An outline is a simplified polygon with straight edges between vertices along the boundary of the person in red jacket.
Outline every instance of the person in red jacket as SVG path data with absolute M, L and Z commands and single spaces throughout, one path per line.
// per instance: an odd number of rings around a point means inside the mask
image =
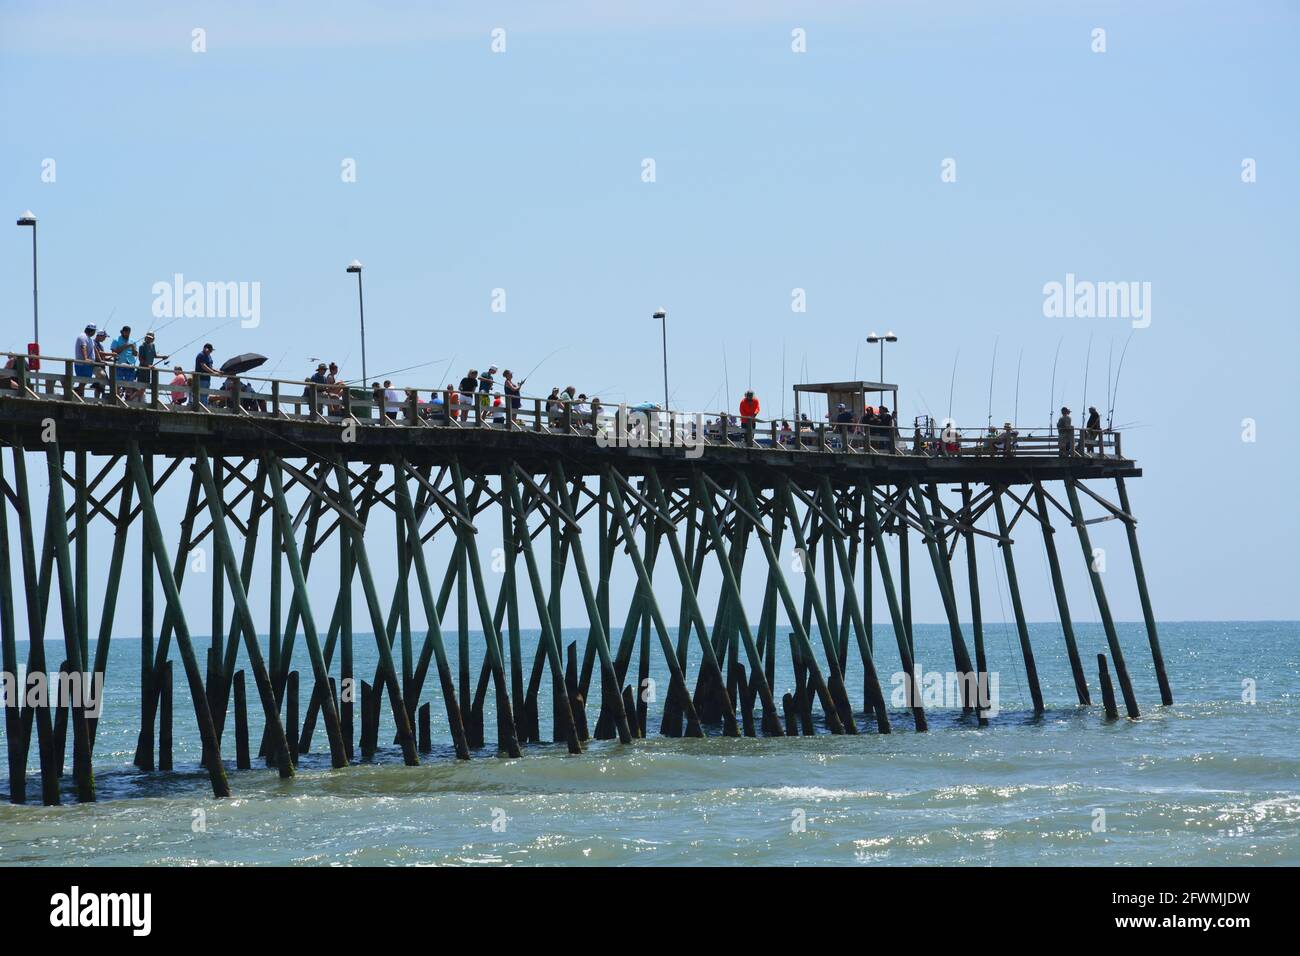
M 742 418 L 752 422 L 758 415 L 760 411 L 760 404 L 752 390 L 747 390 L 744 394 L 739 406 L 739 411 Z
M 760 404 L 752 390 L 747 390 L 739 405 L 739 409 L 745 433 L 746 444 L 752 445 L 753 443 L 756 419 L 760 411 Z

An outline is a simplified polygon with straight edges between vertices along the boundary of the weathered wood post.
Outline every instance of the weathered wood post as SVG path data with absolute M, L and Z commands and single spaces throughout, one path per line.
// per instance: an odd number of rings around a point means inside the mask
M 1101 685 L 1105 715 L 1108 720 L 1118 719 L 1118 711 L 1113 687 L 1108 669 L 1105 655 L 1100 652 L 1097 656 L 1098 661 L 1099 679 Z
M 164 663 L 161 674 L 159 727 L 158 740 L 158 771 L 169 772 L 173 769 L 173 668 L 171 659 Z M 229 796 L 228 785 L 226 793 L 216 796 Z M 221 777 L 224 781 L 224 770 Z
M 1099 570 L 1097 564 L 1073 479 L 1067 479 L 1065 483 L 1070 502 L 1074 524 L 1077 530 L 1082 551 L 1088 570 L 1099 612 L 1129 718 L 1136 719 L 1140 716 L 1138 707 L 1129 677 Z
M 1043 698 L 1039 684 L 1035 660 L 1020 595 L 1008 525 L 1002 500 L 1002 489 L 994 489 L 994 502 L 1000 537 L 999 546 L 1002 550 L 1010 595 L 1029 688 L 1035 715 L 1044 713 Z
M 1034 489 L 1036 502 L 1057 605 L 1079 703 L 1085 705 L 1090 704 L 1090 697 L 1077 646 L 1054 537 L 1055 533 L 1048 514 L 1046 496 L 1040 482 L 1034 481 Z
M 289 756 L 295 766 L 298 762 L 299 698 L 299 672 L 296 670 L 289 672 L 286 693 L 286 704 L 285 731 L 287 740 Z
M 249 735 L 245 681 L 244 672 L 241 670 L 235 673 L 233 687 L 235 718 L 236 748 L 236 767 L 240 770 L 247 770 L 251 768 L 251 760 L 249 748 Z
M 1155 618 L 1148 590 L 1136 534 L 1136 520 L 1132 515 L 1124 479 L 1115 477 L 1121 508 L 1129 518 L 1123 521 L 1126 531 L 1142 610 L 1163 705 L 1168 706 L 1173 705 L 1173 698 L 1158 637 Z
M 27 749 L 23 744 L 23 698 L 25 689 L 17 686 L 18 664 L 11 567 L 8 543 L 8 500 L 0 494 L 0 658 L 5 674 L 14 678 L 13 698 L 4 701 L 5 733 L 8 763 L 9 795 L 10 803 L 21 804 L 26 801 L 26 775 Z M 0 456 L 0 486 L 5 486 L 3 456 Z M 20 446 L 15 446 L 15 452 L 21 454 Z
M 201 674 L 193 647 L 175 579 L 169 566 L 165 542 L 154 505 L 152 489 L 145 474 L 137 443 L 132 442 L 129 447 L 128 459 L 141 501 L 141 509 L 145 532 L 150 537 L 157 573 L 165 593 L 176 638 L 187 676 L 201 737 L 205 750 L 211 757 L 206 763 L 215 797 L 222 798 L 230 795 L 229 784 L 220 759 L 220 749 Z
M 432 751 L 431 732 L 431 704 L 427 702 L 420 706 L 418 713 L 418 745 L 421 753 L 427 754 Z

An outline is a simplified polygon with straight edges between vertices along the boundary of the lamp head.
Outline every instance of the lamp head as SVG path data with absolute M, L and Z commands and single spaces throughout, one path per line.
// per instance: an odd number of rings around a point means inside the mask
M 34 213 L 29 210 L 25 210 L 17 219 L 16 224 L 20 226 L 35 226 L 37 221 Z
M 666 319 L 666 312 L 664 309 L 660 308 L 653 313 L 652 318 L 659 320 L 663 320 Z
M 890 331 L 885 334 L 884 339 L 887 342 L 896 342 L 897 338 L 896 334 Z
M 875 344 L 880 341 L 880 336 L 873 331 L 867 337 L 866 341 L 871 344 Z
M 359 260 L 354 259 L 346 268 L 346 273 L 356 273 L 358 274 L 362 272 L 363 266 Z

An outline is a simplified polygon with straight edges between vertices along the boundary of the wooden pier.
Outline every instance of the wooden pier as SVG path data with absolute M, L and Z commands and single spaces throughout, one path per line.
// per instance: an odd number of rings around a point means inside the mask
M 910 549 L 921 549 L 940 592 L 956 671 L 977 681 L 990 670 L 979 601 L 976 539 L 995 540 L 1010 593 L 1023 672 L 1035 712 L 1044 711 L 1034 655 L 1067 654 L 1079 704 L 1093 703 L 1066 596 L 1063 564 L 1073 528 L 1088 572 L 1123 710 L 1132 719 L 1140 710 L 1088 534 L 1095 521 L 1118 520 L 1125 525 L 1162 705 L 1172 701 L 1124 482 L 1142 474 L 1111 431 L 1076 440 L 1028 429 L 996 441 L 983 428 L 923 436 L 825 423 L 785 429 L 780 422 L 727 423 L 682 413 L 555 409 L 532 397 L 513 410 L 438 391 L 406 389 L 403 401 L 381 412 L 365 390 L 250 378 L 188 383 L 179 404 L 159 381 L 119 382 L 113 367 L 100 379 L 79 380 L 65 359 L 15 357 L 0 386 L 0 633 L 5 674 L 19 673 L 19 633 L 28 635 L 26 672 L 104 673 L 114 629 L 142 632 L 140 726 L 135 765 L 170 770 L 174 659 L 179 659 L 215 796 L 229 795 L 227 726 L 233 722 L 237 770 L 260 757 L 288 778 L 319 727 L 336 770 L 375 754 L 382 707 L 389 708 L 404 762 L 414 765 L 431 749 L 430 708 L 442 708 L 457 758 L 484 752 L 484 707 L 489 692 L 496 706 L 496 754 L 519 758 L 543 738 L 538 692 L 548 675 L 554 703 L 549 738 L 580 755 L 588 739 L 812 733 L 818 720 L 831 734 L 927 730 L 919 693 L 902 712 L 888 708 L 872 655 L 880 616 L 907 673 L 914 673 Z M 57 804 L 68 744 L 77 800 L 94 800 L 95 723 L 79 707 L 29 706 L 13 694 L 5 709 L 10 799 L 28 800 L 26 770 L 35 730 L 42 801 Z M 1021 547 L 1043 541 L 1060 621 L 1060 644 L 1032 646 L 1019 590 L 1013 534 L 1024 520 Z M 190 553 L 202 544 L 215 556 L 210 647 L 197 643 L 180 598 Z M 340 575 L 332 606 L 313 605 L 308 587 L 314 556 L 330 545 L 338 548 Z M 562 645 L 560 587 L 573 574 L 581 590 L 585 643 Z M 116 620 L 123 564 L 135 548 L 142 569 L 138 622 Z M 661 717 L 655 722 L 639 693 L 658 654 L 671 678 Z M 104 588 L 101 620 L 89 620 L 91 525 L 105 526 L 112 554 L 96 558 L 95 586 Z M 160 519 L 154 496 L 171 481 L 189 486 L 177 534 Z M 377 672 L 354 673 L 353 629 L 376 636 Z M 531 660 L 521 651 L 521 606 L 533 603 L 542 638 Z M 697 592 L 707 563 L 717 564 L 723 586 L 709 619 Z M 478 535 L 484 527 L 500 530 L 505 568 L 492 574 Z M 609 581 L 616 575 L 633 575 L 637 587 L 626 610 L 612 608 Z M 35 527 L 33 461 L 48 481 L 45 527 Z M 397 554 L 396 580 L 379 582 L 370 563 L 377 548 Z M 776 660 L 790 654 L 796 692 L 776 697 Z M 442 567 L 426 561 L 426 545 L 438 535 L 451 540 L 453 557 Z M 740 587 L 746 569 L 765 583 L 761 604 L 747 608 Z M 252 588 L 269 589 L 269 620 L 258 624 L 247 597 Z M 45 644 L 52 598 L 65 634 L 61 649 Z M 964 559 L 971 603 L 964 615 L 953 585 Z M 681 592 L 678 607 L 661 605 L 655 574 Z M 249 706 L 262 709 L 265 739 L 248 739 Z M 252 580 L 259 546 L 271 553 L 269 580 Z M 843 678 L 852 655 L 865 673 L 860 693 Z M 291 669 L 299 641 L 307 648 L 310 674 Z M 1115 707 L 1104 660 L 1099 673 L 1108 711 Z M 13 594 L 25 591 L 26 621 L 16 620 Z M 423 610 L 428 630 L 414 634 L 412 604 Z M 972 695 L 963 708 L 982 723 L 988 718 Z M 888 607 L 871 607 L 877 577 Z M 885 543 L 892 534 L 901 560 L 895 568 Z M 991 512 L 997 532 L 975 526 Z M 471 642 L 471 610 L 483 637 Z M 445 617 L 455 591 L 455 626 Z M 457 641 L 456 671 L 446 641 Z

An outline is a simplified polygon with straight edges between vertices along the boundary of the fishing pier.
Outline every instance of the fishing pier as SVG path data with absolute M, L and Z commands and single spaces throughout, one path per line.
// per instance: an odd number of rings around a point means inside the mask
M 580 755 L 589 739 L 667 737 L 925 732 L 928 718 L 914 687 L 905 708 L 889 707 L 872 655 L 876 640 L 893 642 L 906 673 L 914 673 L 911 551 L 917 548 L 941 595 L 955 672 L 968 676 L 962 710 L 980 724 L 990 720 L 976 691 L 991 668 L 981 609 L 976 540 L 994 540 L 1011 597 L 1020 657 L 1000 664 L 1022 671 L 1035 714 L 1044 712 L 1035 655 L 1067 655 L 1079 705 L 1091 705 L 1097 687 L 1107 714 L 1139 718 L 1140 710 L 1088 533 L 1094 523 L 1118 519 L 1126 528 L 1148 643 L 1135 667 L 1153 666 L 1163 705 L 1172 703 L 1125 483 L 1142 475 L 1113 430 L 1065 437 L 1046 429 L 877 428 L 832 422 L 731 421 L 721 414 L 548 406 L 547 399 L 524 397 L 516 409 L 440 390 L 404 389 L 399 402 L 360 388 L 238 376 L 190 379 L 177 390 L 154 377 L 120 382 L 115 366 L 83 379 L 66 358 L 9 354 L 0 381 L 0 624 L 5 674 L 104 674 L 114 630 L 141 633 L 138 768 L 172 770 L 173 695 L 190 698 L 213 795 L 228 796 L 237 773 L 259 759 L 291 778 L 302 754 L 323 736 L 335 772 L 377 753 L 381 708 L 390 711 L 395 743 L 408 766 L 431 753 L 431 708 L 445 712 L 449 748 L 459 760 L 494 754 L 517 759 L 547 739 Z M 4 710 L 10 800 L 60 802 L 68 746 L 74 798 L 94 801 L 96 720 L 75 703 L 34 706 L 12 692 Z M 1059 640 L 1030 644 L 1012 546 L 1044 548 L 1059 616 Z M 1064 582 L 1067 551 L 1083 558 L 1109 651 L 1094 668 L 1080 657 Z M 200 645 L 181 598 L 190 556 L 200 546 L 211 552 L 211 639 Z M 870 396 L 897 386 L 859 382 L 800 388 L 848 398 L 856 416 Z M 585 641 L 561 642 L 575 614 L 559 600 L 565 578 L 579 585 Z M 659 714 L 642 693 L 655 656 L 671 675 Z M 180 521 L 165 519 L 154 499 L 169 484 L 188 488 Z M 325 548 L 338 549 L 338 582 L 312 581 L 313 558 Z M 92 525 L 105 528 L 92 579 L 103 595 L 100 620 L 90 620 Z M 523 652 L 520 620 L 525 606 L 534 609 L 542 634 L 535 653 Z M 715 612 L 706 616 L 699 588 L 710 564 L 722 578 Z M 378 653 L 375 673 L 354 669 L 354 628 Z M 118 592 L 127 556 L 141 567 L 140 593 L 128 601 Z M 610 582 L 623 575 L 637 584 L 626 609 L 612 606 Z M 777 697 L 777 657 L 792 664 L 796 689 Z M 386 581 L 371 568 L 377 549 L 395 556 L 397 574 Z M 256 620 L 248 597 L 257 589 L 267 594 L 269 619 Z M 451 560 L 436 564 L 425 557 L 432 540 L 449 544 Z M 853 656 L 862 667 L 862 687 L 848 687 L 844 675 Z M 249 707 L 265 718 L 263 739 L 249 738 Z M 548 681 L 552 711 L 544 732 L 538 697 Z M 761 600 L 746 604 L 745 574 L 762 583 Z M 953 584 L 965 574 L 971 603 L 960 608 Z M 293 670 L 295 645 L 306 649 L 310 670 Z M 486 529 L 503 546 L 497 559 L 479 538 Z M 64 634 L 59 645 L 45 638 L 55 613 Z M 25 593 L 25 620 L 17 620 L 14 593 Z M 421 635 L 411 622 L 415 607 L 428 621 Z M 44 496 L 44 525 L 37 528 L 36 495 Z M 27 780 L 34 745 L 39 779 Z M 992 513 L 996 531 L 975 526 Z

